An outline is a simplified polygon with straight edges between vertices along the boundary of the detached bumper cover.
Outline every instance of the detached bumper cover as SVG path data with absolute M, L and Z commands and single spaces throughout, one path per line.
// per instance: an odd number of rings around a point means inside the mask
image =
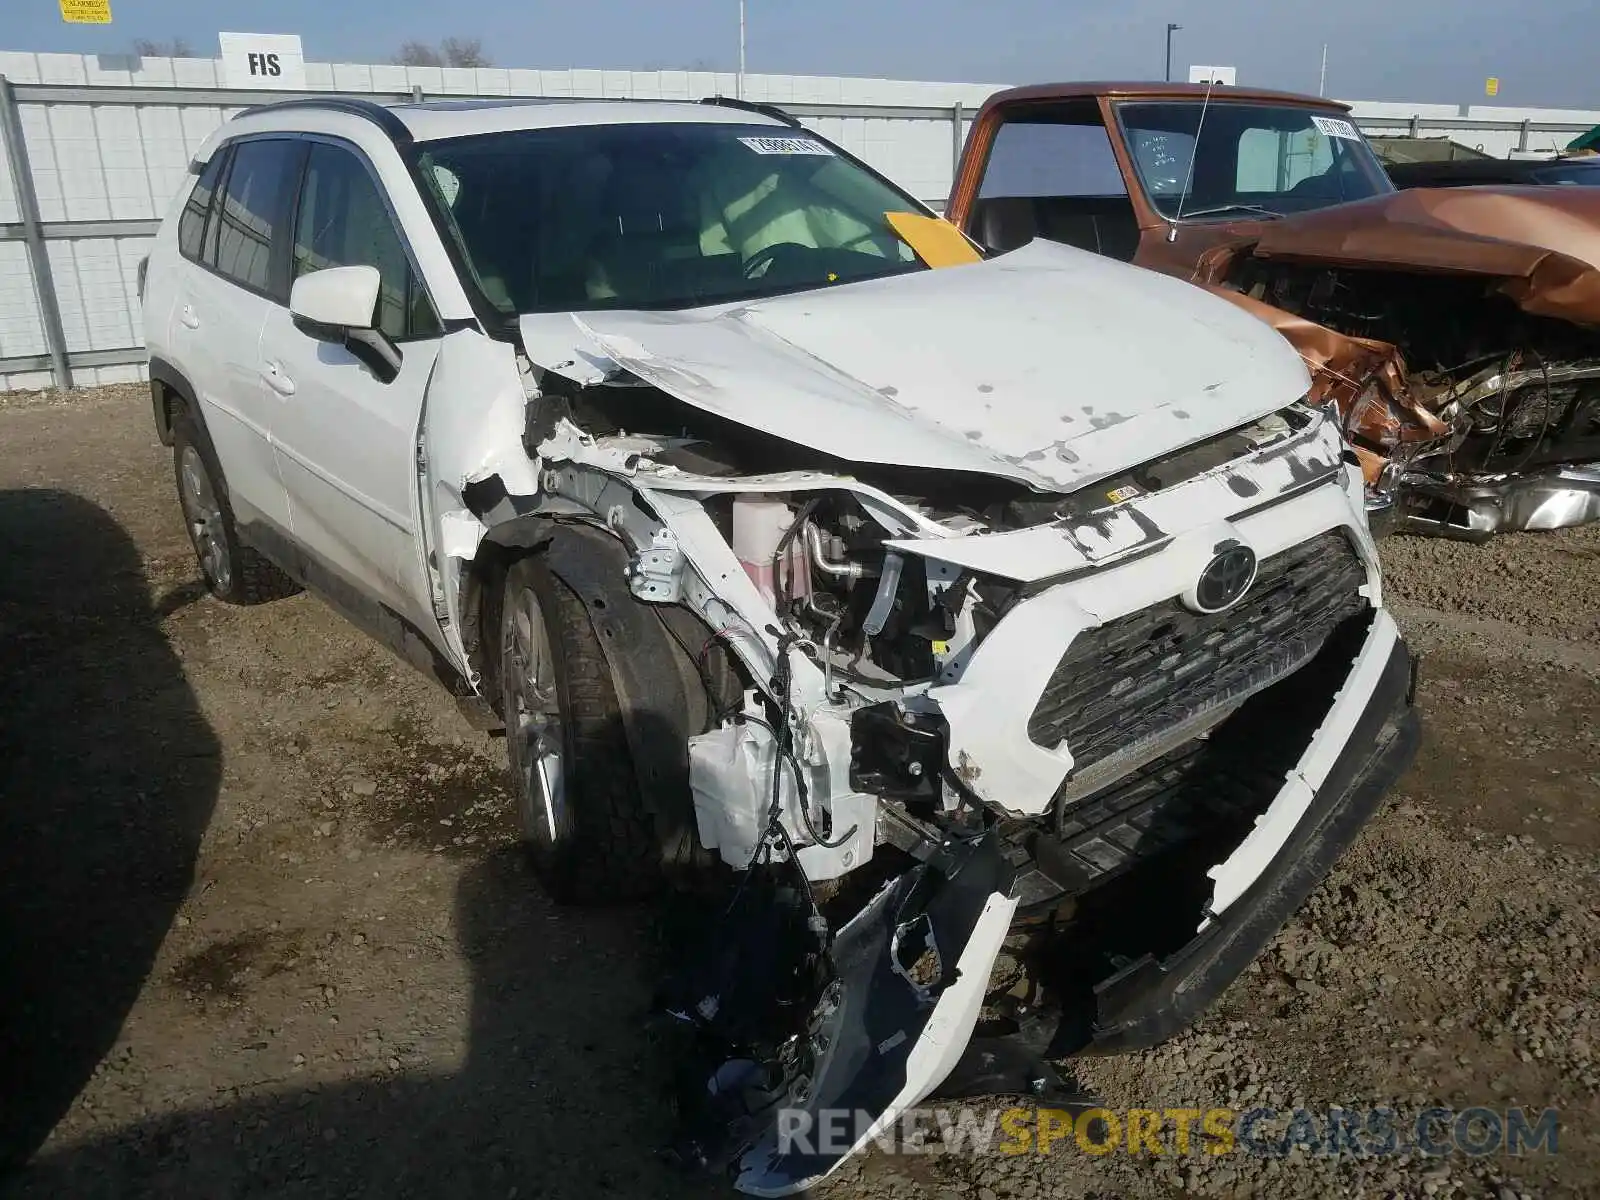
M 1180 950 L 1160 962 L 1147 956 L 1097 987 L 1098 1013 L 1091 1052 L 1110 1053 L 1151 1047 L 1169 1038 L 1197 1019 L 1273 938 L 1340 857 L 1414 758 L 1420 735 L 1420 721 L 1413 706 L 1416 662 L 1401 641 L 1394 637 L 1376 674 L 1376 681 L 1326 775 L 1284 843 L 1246 891 Z
M 732 1174 L 738 1191 L 759 1196 L 788 1196 L 808 1189 L 934 1090 L 962 1058 L 980 1012 L 993 962 L 1009 931 L 1016 902 L 1010 895 L 1013 872 L 993 832 L 952 844 L 938 866 L 924 862 L 889 881 L 823 948 L 798 892 L 779 888 L 772 898 L 735 904 L 722 926 L 721 959 L 672 987 L 668 1010 L 699 1029 L 709 1052 L 688 1070 L 679 1109 L 686 1126 L 676 1154 L 684 1163 Z M 794 971 L 787 947 L 814 946 L 818 953 Z M 812 987 L 813 967 L 824 977 Z M 803 992 L 806 1009 L 794 1011 Z
M 832 951 L 837 983 L 817 1011 L 815 1075 L 790 1090 L 772 1130 L 740 1159 L 735 1185 L 739 1191 L 756 1196 L 791 1196 L 817 1183 L 932 1092 L 961 1060 L 980 1012 L 993 963 L 1008 932 L 1016 902 L 1008 896 L 1011 875 L 992 833 L 957 850 L 949 875 L 922 866 L 898 877 L 841 930 Z M 904 971 L 905 942 L 934 946 L 937 965 L 925 988 Z

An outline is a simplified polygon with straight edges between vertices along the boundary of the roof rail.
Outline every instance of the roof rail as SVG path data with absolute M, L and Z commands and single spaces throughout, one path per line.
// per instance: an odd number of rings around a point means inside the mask
M 799 120 L 776 105 L 751 101 L 719 95 L 702 98 L 698 103 L 744 110 L 767 116 L 795 128 L 804 128 Z
M 253 106 L 241 112 L 243 116 L 297 109 L 307 109 L 337 112 L 362 118 L 375 124 L 398 146 L 410 145 L 412 139 L 410 131 L 401 119 L 390 109 L 371 100 L 350 97 L 326 96 L 297 98 Z

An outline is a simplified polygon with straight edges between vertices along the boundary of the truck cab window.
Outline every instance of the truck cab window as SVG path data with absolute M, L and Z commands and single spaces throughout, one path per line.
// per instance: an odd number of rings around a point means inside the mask
M 974 208 L 973 232 L 990 250 L 1004 252 L 1041 237 L 1128 262 L 1138 247 L 1138 225 L 1109 136 L 1094 102 L 1066 102 L 1022 110 L 1005 120 L 995 132 Z

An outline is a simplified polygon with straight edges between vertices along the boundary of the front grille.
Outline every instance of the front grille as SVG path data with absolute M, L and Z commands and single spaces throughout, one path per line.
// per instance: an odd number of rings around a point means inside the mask
M 1222 704 L 1235 704 L 1309 661 L 1340 622 L 1359 611 L 1365 603 L 1358 591 L 1366 575 L 1345 532 L 1334 530 L 1260 562 L 1256 581 L 1243 599 L 1227 611 L 1209 615 L 1193 614 L 1174 599 L 1081 633 L 1063 655 L 1030 718 L 1028 732 L 1033 742 L 1051 749 L 1064 741 L 1074 758 L 1074 773 L 1112 754 L 1135 747 Z

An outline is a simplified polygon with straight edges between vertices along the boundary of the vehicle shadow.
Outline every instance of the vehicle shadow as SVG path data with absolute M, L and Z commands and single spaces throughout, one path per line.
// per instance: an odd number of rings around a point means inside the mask
M 371 1078 L 227 1103 L 136 1123 L 100 1137 L 36 1153 L 113 1046 L 195 875 L 197 854 L 221 786 L 220 748 L 159 625 L 163 615 L 197 599 L 195 587 L 179 587 L 152 603 L 135 544 L 106 511 L 64 491 L 0 491 L 0 1077 L 0 1195 L 64 1197 L 424 1196 L 475 1197 L 707 1196 L 727 1194 L 718 1182 L 686 1178 L 658 1155 L 674 1130 L 666 1104 L 671 1056 L 647 1023 L 653 969 L 665 958 L 659 920 L 637 910 L 555 910 L 540 892 L 519 850 L 498 850 L 467 869 L 458 885 L 455 939 L 472 972 L 467 1058 L 456 1071 L 388 1070 L 380 1059 Z
M 172 1115 L 41 1156 L 3 1194 L 16 1197 L 351 1197 L 546 1198 L 730 1196 L 720 1181 L 686 1176 L 659 1154 L 673 1133 L 673 1116 L 664 1103 L 670 1069 L 668 1047 L 649 1036 L 641 961 L 655 961 L 650 920 L 635 911 L 563 911 L 553 917 L 517 849 L 497 851 L 468 870 L 458 889 L 456 928 L 460 951 L 473 969 L 467 1058 L 458 1070 L 434 1075 L 401 1071 Z M 559 951 L 549 932 L 560 924 Z
M 192 880 L 198 849 L 217 797 L 220 779 L 219 746 L 160 627 L 134 542 L 107 512 L 77 495 L 42 489 L 0 492 L 0 865 L 0 1172 L 23 1161 L 41 1144 L 113 1044 Z

